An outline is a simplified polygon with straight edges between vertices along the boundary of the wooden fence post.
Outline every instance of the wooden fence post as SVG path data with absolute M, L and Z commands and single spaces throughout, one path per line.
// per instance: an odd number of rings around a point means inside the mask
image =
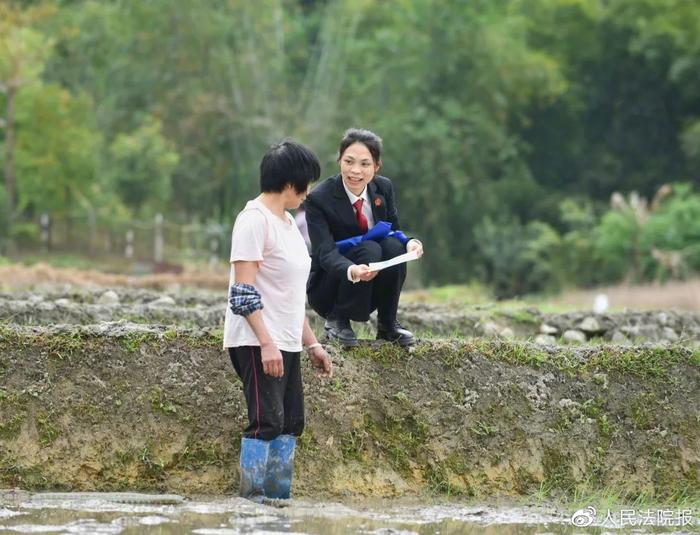
M 218 237 L 214 236 L 210 241 L 210 258 L 209 262 L 210 266 L 214 266 L 218 263 L 219 259 L 218 257 L 219 241 Z
M 45 212 L 40 215 L 40 235 L 42 247 L 44 253 L 48 253 L 51 249 L 50 217 L 48 213 Z
M 134 248 L 133 244 L 134 238 L 134 232 L 131 228 L 126 233 L 126 238 L 125 257 L 130 260 L 134 257 Z
M 154 252 L 153 254 L 154 262 L 158 264 L 163 262 L 164 243 L 163 228 L 163 215 L 159 213 L 155 215 L 154 240 Z
M 89 252 L 91 256 L 95 254 L 95 252 L 97 241 L 97 220 L 95 211 L 89 207 L 88 212 L 89 241 Z

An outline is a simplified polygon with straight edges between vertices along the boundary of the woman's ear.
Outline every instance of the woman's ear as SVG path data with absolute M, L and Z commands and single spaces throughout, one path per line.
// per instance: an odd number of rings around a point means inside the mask
M 376 175 L 379 171 L 382 165 L 382 161 L 380 159 L 375 165 L 375 173 Z

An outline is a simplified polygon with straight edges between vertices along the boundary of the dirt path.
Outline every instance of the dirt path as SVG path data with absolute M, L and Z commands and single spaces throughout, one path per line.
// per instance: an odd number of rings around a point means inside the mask
M 39 263 L 31 266 L 16 264 L 5 266 L 0 265 L 0 287 L 16 289 L 26 287 L 54 288 L 58 285 L 67 285 L 79 287 L 106 288 L 114 287 L 164 289 L 177 289 L 183 287 L 218 289 L 225 290 L 228 280 L 228 270 L 226 265 L 218 266 L 212 269 L 201 269 L 187 268 L 180 274 L 168 273 L 134 276 L 107 273 L 95 270 L 86 270 L 54 267 L 46 263 Z

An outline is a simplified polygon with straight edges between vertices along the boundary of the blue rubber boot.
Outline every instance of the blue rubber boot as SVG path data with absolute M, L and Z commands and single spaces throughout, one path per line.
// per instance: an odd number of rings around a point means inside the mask
M 270 442 L 270 446 L 267 467 L 264 484 L 264 493 L 267 498 L 278 499 L 289 499 L 291 490 L 293 471 L 294 455 L 296 442 L 296 437 L 292 435 L 281 435 Z
M 240 496 L 246 498 L 251 499 L 262 498 L 264 495 L 264 484 L 270 449 L 270 442 L 262 440 L 246 438 L 242 438 L 240 460 Z

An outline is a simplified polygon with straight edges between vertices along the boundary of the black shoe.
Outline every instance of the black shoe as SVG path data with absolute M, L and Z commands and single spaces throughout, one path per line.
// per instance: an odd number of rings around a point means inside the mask
M 398 321 L 395 320 L 388 325 L 378 321 L 377 337 L 376 335 L 377 340 L 384 340 L 397 343 L 403 347 L 409 346 L 415 344 L 415 337 L 411 332 L 401 326 Z
M 348 347 L 353 347 L 359 344 L 355 334 L 348 319 L 337 318 L 335 319 L 328 319 L 325 323 L 324 327 L 326 340 L 331 342 L 336 341 L 342 345 Z

